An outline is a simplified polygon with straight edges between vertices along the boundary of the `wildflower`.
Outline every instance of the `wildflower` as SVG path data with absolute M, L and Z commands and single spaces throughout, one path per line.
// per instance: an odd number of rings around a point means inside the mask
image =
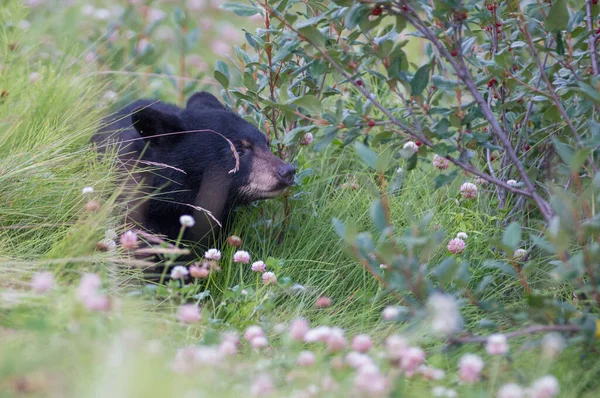
M 476 197 L 477 195 L 478 190 L 476 185 L 472 183 L 468 182 L 466 182 L 461 185 L 460 190 L 462 196 L 467 199 L 471 199 Z
M 427 304 L 428 310 L 430 311 L 432 318 L 431 328 L 434 333 L 435 334 L 442 337 L 451 335 L 459 331 L 462 326 L 462 319 L 459 311 L 457 302 L 452 296 L 439 293 L 433 293 L 429 298 Z
M 111 15 L 109 10 L 105 9 L 95 9 L 93 12 L 92 17 L 93 15 L 94 19 L 101 20 L 107 20 Z
M 171 279 L 181 279 L 188 275 L 189 273 L 188 269 L 184 266 L 175 266 L 171 271 L 170 275 Z
M 134 249 L 138 247 L 138 237 L 136 233 L 132 231 L 127 231 L 121 235 L 120 240 L 121 247 L 125 249 Z
M 245 332 L 244 335 L 245 339 L 249 342 L 255 338 L 264 336 L 264 332 L 261 327 L 260 327 L 256 325 L 251 325 L 253 326 L 248 327 Z
M 467 234 L 463 232 L 459 232 L 458 234 L 457 232 L 456 238 L 463 240 L 467 240 L 468 236 Z
M 142 38 L 137 42 L 136 46 L 136 50 L 139 55 L 145 54 L 148 50 L 150 46 L 150 41 L 146 38 Z
M 308 343 L 321 342 L 326 342 L 331 332 L 330 328 L 326 326 L 321 326 L 310 330 L 306 333 L 304 337 L 304 341 Z
M 410 347 L 405 350 L 403 354 L 400 358 L 400 368 L 405 372 L 408 377 L 412 376 L 419 368 L 423 363 L 425 359 L 425 352 L 421 348 L 417 347 Z
M 272 272 L 266 272 L 262 274 L 262 279 L 264 284 L 274 284 L 277 282 L 277 278 L 275 274 Z
M 108 311 L 110 308 L 110 301 L 107 295 L 100 294 L 96 293 L 84 297 L 82 301 L 85 308 L 90 311 L 94 311 L 101 312 Z
M 39 272 L 33 275 L 30 284 L 31 288 L 37 293 L 46 293 L 54 288 L 54 278 L 51 272 L 46 271 L 44 272 Z
M 501 334 L 492 334 L 487 338 L 486 347 L 486 351 L 491 355 L 501 355 L 506 354 L 509 350 L 509 345 L 507 341 L 506 336 Z
M 517 261 L 520 260 L 522 260 L 527 254 L 527 250 L 521 248 L 514 250 L 513 256 Z
M 457 397 L 457 394 L 455 390 L 449 389 L 442 386 L 437 386 L 433 388 L 431 392 L 433 397 L 453 398 Z
M 296 363 L 298 366 L 309 367 L 315 364 L 316 359 L 315 354 L 309 351 L 303 351 L 301 352 L 300 352 L 297 358 Z
M 459 376 L 462 381 L 468 383 L 474 383 L 478 381 L 480 377 L 480 374 L 484 366 L 484 362 L 479 356 L 472 354 L 465 354 L 460 358 L 459 363 Z
M 184 227 L 192 227 L 195 225 L 195 221 L 193 217 L 189 215 L 182 215 L 179 220 L 181 225 Z
M 518 183 L 516 180 L 512 179 L 506 182 L 509 186 L 514 187 L 519 184 Z
M 90 16 L 94 13 L 95 9 L 92 5 L 88 4 L 87 4 L 82 7 L 81 11 L 84 16 Z
M 372 345 L 372 341 L 370 337 L 370 336 L 362 334 L 360 335 L 356 335 L 353 339 L 352 344 L 352 348 L 356 351 L 363 353 L 367 352 L 371 349 Z
M 29 78 L 30 84 L 34 84 L 39 80 L 40 76 L 41 75 L 37 72 L 32 72 L 29 76 Z
M 382 313 L 384 320 L 389 321 L 391 321 L 395 319 L 401 314 L 401 310 L 399 307 L 389 306 L 385 307 Z
M 447 247 L 449 251 L 453 254 L 457 254 L 462 252 L 465 248 L 466 244 L 465 243 L 462 239 L 458 238 L 453 238 L 455 239 L 450 240 Z
M 84 298 L 96 294 L 101 285 L 101 280 L 99 275 L 90 273 L 87 273 L 82 276 L 77 291 L 77 295 L 79 299 L 83 301 Z
M 227 356 L 231 356 L 236 354 L 237 352 L 237 346 L 234 342 L 225 340 L 224 342 L 223 340 L 219 346 L 219 351 L 222 355 Z
M 216 54 L 227 54 L 230 52 L 231 48 L 229 44 L 221 40 L 213 40 L 211 43 L 211 50 Z
M 254 338 L 250 341 L 250 343 L 254 349 L 258 349 L 266 347 L 268 344 L 267 338 L 264 336 L 259 336 Z
M 307 320 L 303 318 L 298 318 L 291 322 L 289 330 L 290 336 L 292 340 L 298 341 L 302 341 L 309 330 L 309 324 Z
M 299 143 L 301 144 L 299 145 L 304 145 L 306 146 L 311 144 L 313 140 L 313 136 L 312 133 L 308 132 L 310 133 L 306 133 L 301 139 Z
M 165 12 L 159 9 L 154 8 L 150 8 L 147 13 L 148 22 L 151 24 L 155 22 L 157 22 L 165 18 L 166 15 Z
M 521 398 L 525 397 L 525 392 L 523 388 L 519 385 L 514 383 L 509 383 L 502 386 L 498 391 L 497 398 Z
M 99 210 L 100 208 L 100 203 L 96 200 L 89 200 L 84 207 L 84 210 L 88 212 L 95 212 Z
M 316 308 L 326 308 L 331 306 L 332 305 L 332 301 L 329 297 L 323 296 L 322 296 L 318 298 L 315 303 Z
M 93 52 L 89 52 L 85 57 L 85 59 L 84 59 L 86 63 L 92 63 L 96 61 L 97 57 Z
M 248 264 L 250 260 L 250 256 L 248 252 L 246 251 L 238 251 L 234 254 L 233 258 L 234 262 Z
M 221 259 L 221 252 L 218 250 L 213 248 L 206 251 L 204 256 L 206 259 L 218 261 Z
M 358 369 L 364 366 L 375 366 L 375 365 L 371 357 L 363 353 L 355 352 L 357 351 L 352 351 L 346 355 L 345 359 L 349 366 L 355 369 Z
M 558 395 L 560 389 L 559 384 L 556 378 L 552 375 L 548 375 L 540 378 L 534 381 L 530 389 L 530 398 L 551 398 Z
M 559 334 L 554 332 L 546 335 L 541 339 L 541 348 L 543 357 L 551 359 L 556 357 L 562 350 L 564 346 L 564 338 Z
M 210 273 L 210 272 L 209 268 L 202 266 L 197 265 L 193 265 L 189 267 L 189 275 L 194 278 L 200 279 L 204 279 L 208 277 Z
M 257 272 L 264 273 L 266 270 L 266 266 L 264 262 L 262 261 L 255 261 L 257 262 L 253 262 L 251 267 L 252 271 Z
M 326 343 L 330 352 L 336 352 L 345 349 L 347 342 L 342 329 L 338 328 L 331 328 Z
M 445 376 L 445 372 L 441 369 L 434 368 L 429 366 L 421 365 L 418 370 L 419 373 L 422 374 L 425 379 L 430 380 L 440 380 L 444 378 Z
M 199 307 L 195 305 L 191 304 L 186 304 L 179 307 L 178 316 L 179 321 L 183 322 L 188 324 L 197 323 L 201 320 L 201 315 Z
M 382 270 L 386 270 L 390 267 L 386 264 L 383 264 L 383 263 L 379 265 L 379 268 Z
M 227 237 L 227 243 L 231 246 L 236 248 L 241 246 L 242 244 L 242 239 L 238 236 L 234 235 Z
M 272 381 L 270 375 L 262 374 L 255 380 L 251 387 L 250 391 L 251 395 L 256 396 L 263 396 L 272 394 L 275 390 L 275 387 Z
M 418 147 L 416 143 L 411 141 L 407 141 L 403 146 L 403 149 L 408 149 L 414 152 L 415 154 L 418 150 Z
M 409 347 L 408 342 L 404 337 L 397 335 L 392 335 L 387 338 L 385 342 L 386 350 L 388 356 L 391 360 L 395 362 L 399 362 L 408 348 Z
M 432 165 L 436 168 L 440 170 L 445 170 L 449 168 L 450 164 L 449 160 L 443 157 L 436 154 L 435 154 L 433 158 Z
M 386 377 L 380 373 L 376 366 L 362 366 L 357 372 L 354 383 L 354 387 L 358 390 L 365 393 L 369 397 L 385 396 L 387 394 L 390 384 Z

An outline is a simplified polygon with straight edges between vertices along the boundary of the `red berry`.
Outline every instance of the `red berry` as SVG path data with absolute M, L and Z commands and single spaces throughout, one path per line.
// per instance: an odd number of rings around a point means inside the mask
M 495 85 L 496 83 L 497 85 L 497 80 L 495 78 L 491 78 L 488 82 L 488 87 L 491 87 Z
M 515 70 L 515 73 L 518 69 L 518 66 L 516 65 L 515 64 L 512 68 L 514 72 Z
M 383 10 L 382 8 L 378 7 L 377 7 L 372 10 L 372 15 L 374 16 L 378 16 L 382 14 Z
M 358 86 L 362 86 L 363 85 L 363 81 L 361 80 L 357 80 L 356 83 Z
M 502 23 L 501 22 L 497 22 L 496 25 L 496 27 L 501 27 L 502 25 Z
M 592 4 L 596 5 L 597 3 L 598 5 L 598 0 L 592 0 L 592 2 L 591 0 Z
M 451 50 L 451 54 L 454 58 L 455 57 L 459 54 L 458 53 L 456 49 L 452 49 L 454 50 Z
M 414 143 L 418 146 L 416 147 L 420 147 L 422 144 L 422 142 L 418 141 L 417 141 Z
M 368 122 L 368 126 L 370 127 L 374 127 L 375 126 L 375 122 L 373 120 L 369 120 Z
M 493 4 L 492 6 L 491 4 L 487 6 L 487 8 L 490 12 L 491 11 L 494 9 Z
M 512 47 L 509 47 L 508 50 L 510 52 L 512 52 L 513 48 L 512 50 Z
M 403 11 L 406 12 L 408 11 L 408 7 L 405 5 L 403 5 L 402 8 Z
M 528 151 L 531 149 L 531 146 L 527 144 L 525 146 L 525 150 Z
M 599 27 L 596 31 L 596 34 L 600 34 L 600 29 Z

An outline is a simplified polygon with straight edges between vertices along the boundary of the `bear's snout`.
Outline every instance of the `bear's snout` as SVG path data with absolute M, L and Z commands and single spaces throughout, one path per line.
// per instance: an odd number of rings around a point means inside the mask
M 280 181 L 287 185 L 292 185 L 294 181 L 295 169 L 295 167 L 290 164 L 286 163 L 280 167 L 278 173 L 278 177 Z

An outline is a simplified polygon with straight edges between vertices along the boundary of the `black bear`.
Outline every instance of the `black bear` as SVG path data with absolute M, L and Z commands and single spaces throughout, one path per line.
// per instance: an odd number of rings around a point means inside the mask
M 186 229 L 184 239 L 200 243 L 205 246 L 213 242 L 222 225 L 226 224 L 234 206 L 246 204 L 256 200 L 276 197 L 293 184 L 295 168 L 277 157 L 270 151 L 266 136 L 255 127 L 221 104 L 217 98 L 206 92 L 197 92 L 189 98 L 185 109 L 158 101 L 140 100 L 122 109 L 110 118 L 105 125 L 92 139 L 101 151 L 111 145 L 118 145 L 118 160 L 128 173 L 127 184 L 131 187 L 137 187 L 137 201 L 133 200 L 128 219 L 155 233 L 165 235 L 171 239 L 176 239 L 180 230 L 179 217 L 185 214 L 191 214 L 196 222 L 194 226 Z M 153 171 L 133 172 L 141 167 L 155 167 Z M 140 200 L 150 194 L 150 200 Z

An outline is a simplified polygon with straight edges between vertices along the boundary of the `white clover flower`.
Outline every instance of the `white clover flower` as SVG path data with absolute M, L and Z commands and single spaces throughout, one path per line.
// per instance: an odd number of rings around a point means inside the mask
M 90 186 L 86 187 L 85 186 L 82 190 L 82 194 L 87 195 L 85 194 L 90 194 L 94 193 L 94 188 Z
M 214 248 L 212 248 L 207 251 L 206 251 L 204 256 L 206 259 L 218 261 L 221 259 L 221 252 L 218 250 Z
M 506 182 L 507 184 L 508 185 L 512 187 L 516 186 L 519 183 L 516 180 L 512 179 L 511 179 Z
M 468 182 L 466 182 L 462 184 L 460 188 L 460 192 L 463 197 L 467 199 L 471 199 L 476 197 L 477 195 L 478 190 L 476 185 L 472 183 Z
M 434 333 L 435 334 L 442 337 L 447 337 L 461 330 L 463 322 L 459 311 L 458 304 L 452 296 L 439 293 L 434 293 L 428 298 L 427 307 L 431 315 L 431 328 Z
M 516 260 L 520 260 L 524 258 L 527 254 L 527 250 L 520 248 L 514 251 L 513 255 Z
M 411 141 L 408 141 L 403 145 L 403 149 L 408 149 L 414 151 L 412 152 L 417 152 L 419 147 L 418 146 L 415 142 Z
M 193 217 L 189 215 L 182 215 L 179 220 L 181 225 L 184 227 L 192 227 L 195 225 L 195 221 Z
M 560 390 L 558 381 L 555 377 L 551 375 L 547 375 L 540 378 L 534 381 L 530 389 L 530 398 L 551 398 L 557 396 Z
M 506 336 L 502 334 L 491 334 L 487 339 L 486 347 L 486 351 L 491 355 L 501 355 L 506 354 L 509 350 L 509 345 Z
M 173 279 L 181 279 L 188 275 L 189 273 L 188 269 L 184 266 L 175 266 L 172 270 L 170 276 Z
M 456 238 L 463 240 L 467 240 L 468 236 L 465 232 L 459 232 L 458 234 L 457 232 Z

